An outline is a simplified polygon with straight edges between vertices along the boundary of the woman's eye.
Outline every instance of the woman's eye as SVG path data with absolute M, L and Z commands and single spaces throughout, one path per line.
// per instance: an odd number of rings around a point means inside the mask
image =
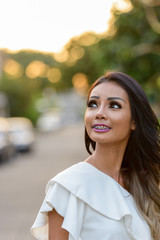
M 110 104 L 110 108 L 116 109 L 120 109 L 121 107 L 121 105 L 119 103 L 115 102 L 111 102 Z
M 88 101 L 88 106 L 89 108 L 93 108 L 97 107 L 97 103 L 94 101 L 90 101 L 89 103 Z

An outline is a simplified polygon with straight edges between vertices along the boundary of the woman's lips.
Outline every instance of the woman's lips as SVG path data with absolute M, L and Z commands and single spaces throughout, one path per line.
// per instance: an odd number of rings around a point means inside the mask
M 92 127 L 94 131 L 99 132 L 108 132 L 111 128 L 108 126 L 104 124 L 94 124 L 96 125 L 92 125 L 94 126 Z

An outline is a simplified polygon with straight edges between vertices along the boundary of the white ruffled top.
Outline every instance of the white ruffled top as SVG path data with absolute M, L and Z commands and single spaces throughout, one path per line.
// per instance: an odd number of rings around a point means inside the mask
M 62 228 L 66 229 L 69 233 L 69 240 L 148 240 L 152 240 L 149 227 L 142 217 L 137 209 L 132 195 L 113 179 L 90 164 L 86 162 L 81 162 L 70 167 L 57 175 L 48 182 L 46 189 L 46 196 L 35 221 L 31 229 L 31 232 L 36 239 L 41 240 L 48 240 L 48 212 L 54 208 L 64 219 L 63 221 Z

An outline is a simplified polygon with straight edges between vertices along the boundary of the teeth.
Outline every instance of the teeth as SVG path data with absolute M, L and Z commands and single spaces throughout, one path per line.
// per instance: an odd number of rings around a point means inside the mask
M 96 129 L 109 129 L 109 127 L 103 126 L 95 126 Z

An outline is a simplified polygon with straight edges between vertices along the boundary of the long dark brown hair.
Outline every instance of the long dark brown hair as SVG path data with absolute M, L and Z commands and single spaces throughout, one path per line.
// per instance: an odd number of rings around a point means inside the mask
M 121 168 L 125 186 L 127 189 L 133 196 L 141 213 L 145 219 L 148 223 L 150 227 L 153 239 L 158 240 L 160 239 L 160 126 L 157 118 L 151 107 L 147 98 L 142 88 L 136 80 L 126 74 L 119 72 L 109 72 L 104 76 L 100 77 L 90 88 L 87 101 L 93 88 L 98 85 L 105 82 L 115 82 L 121 86 L 127 93 L 128 95 L 131 108 L 131 113 L 132 119 L 135 123 L 136 129 L 132 131 L 127 145 L 123 159 Z M 85 142 L 86 148 L 89 154 L 92 154 L 91 148 L 95 151 L 96 144 L 88 135 L 88 134 L 85 128 Z

